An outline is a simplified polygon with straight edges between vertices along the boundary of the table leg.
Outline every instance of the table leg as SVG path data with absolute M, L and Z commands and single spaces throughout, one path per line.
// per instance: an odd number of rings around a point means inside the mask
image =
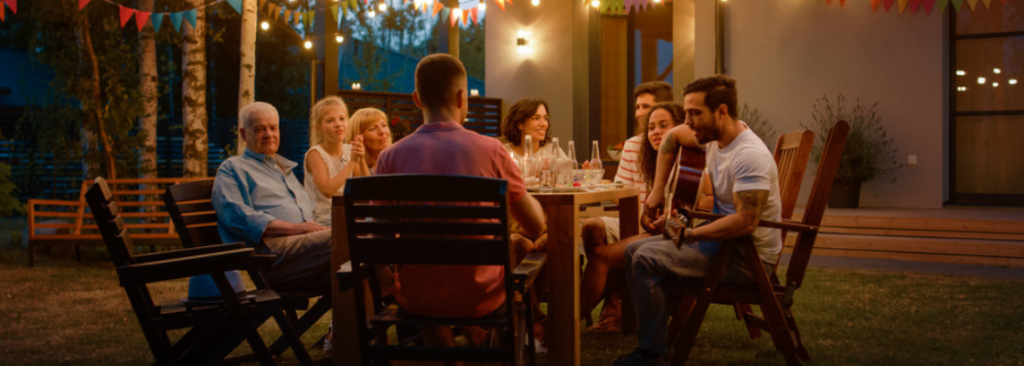
M 619 199 L 620 234 L 620 238 L 626 238 L 640 234 L 639 221 L 639 204 L 637 195 L 631 197 Z M 628 291 L 621 291 L 626 295 L 622 297 L 622 332 L 625 334 L 636 334 L 637 330 L 637 318 L 632 300 L 629 298 Z
M 549 365 L 572 366 L 579 365 L 580 361 L 579 268 L 579 254 L 575 239 L 578 235 L 579 227 L 578 223 L 579 215 L 576 205 L 552 205 L 544 207 L 548 222 L 547 266 L 549 284 L 546 342 L 548 350 Z

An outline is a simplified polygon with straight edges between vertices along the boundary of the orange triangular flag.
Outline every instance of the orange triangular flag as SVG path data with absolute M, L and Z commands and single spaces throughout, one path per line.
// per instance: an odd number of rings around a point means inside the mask
M 991 0 L 982 0 L 985 7 L 988 8 L 989 8 L 990 4 L 991 4 Z
M 123 28 L 134 13 L 134 9 L 124 7 L 119 5 L 119 12 L 120 24 L 122 28 Z
M 839 0 L 840 2 L 840 6 L 842 7 L 846 4 L 844 3 L 848 0 Z
M 5 20 L 5 7 L 1 5 L 0 6 L 0 22 L 6 21 Z
M 273 20 L 277 20 L 280 16 L 280 9 L 277 5 L 272 3 L 268 3 L 268 7 L 270 11 Z
M 504 0 L 509 4 L 507 5 L 512 5 L 512 0 Z
M 871 0 L 872 10 L 873 11 L 877 11 L 877 9 L 879 5 L 881 2 L 881 0 Z
M 444 8 L 443 4 L 436 0 L 433 9 L 433 16 L 436 17 L 439 12 Z
M 149 20 L 150 18 L 151 12 L 139 11 L 141 10 L 136 10 L 135 17 L 136 22 L 138 31 L 141 32 Z
M 494 0 L 495 2 L 498 6 L 504 13 L 505 10 L 504 0 Z
M 967 2 L 969 6 L 972 11 L 974 10 L 977 4 L 978 0 L 967 0 Z
M 262 11 L 266 2 L 266 0 L 258 0 L 257 9 L 258 11 Z
M 90 1 L 91 0 L 79 0 L 79 7 L 81 11 Z
M 908 0 L 898 0 L 898 5 L 900 14 L 903 14 L 907 6 L 908 2 Z
M 471 16 L 474 24 L 479 24 L 478 19 L 478 8 L 473 8 L 471 11 Z
M 461 19 L 462 17 L 463 27 L 468 26 L 469 16 L 469 10 L 463 10 L 462 12 Z
M 284 12 L 283 19 L 285 23 L 289 23 L 291 19 L 291 17 L 292 11 L 289 9 L 285 9 Z

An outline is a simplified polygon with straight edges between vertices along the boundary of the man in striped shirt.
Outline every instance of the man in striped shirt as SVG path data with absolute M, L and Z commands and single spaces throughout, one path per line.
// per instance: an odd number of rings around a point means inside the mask
M 597 217 L 586 220 L 581 233 L 589 268 L 584 273 L 581 289 L 581 314 L 589 315 L 592 309 L 596 305 L 605 289 L 606 272 L 611 270 L 611 262 L 622 255 L 615 251 L 604 250 L 606 245 L 620 241 L 619 218 Z M 619 166 L 614 181 L 642 189 L 641 200 L 645 199 L 647 188 L 639 168 L 639 155 L 644 134 L 648 133 L 646 119 L 651 107 L 658 102 L 673 101 L 672 85 L 661 80 L 639 84 L 633 92 L 635 100 L 636 135 L 626 140 L 619 162 Z M 621 311 L 619 298 L 615 292 L 609 294 L 599 323 L 594 326 L 595 330 L 616 331 L 621 329 Z M 650 220 L 642 219 L 641 229 L 647 230 Z

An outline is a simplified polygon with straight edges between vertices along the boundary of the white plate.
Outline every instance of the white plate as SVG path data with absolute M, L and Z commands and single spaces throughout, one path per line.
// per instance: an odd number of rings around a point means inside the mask
M 583 187 L 556 187 L 549 193 L 566 193 L 581 192 L 585 192 L 588 190 Z M 550 192 L 541 192 L 541 187 L 537 186 L 538 187 L 527 187 L 527 190 L 531 192 L 546 193 Z

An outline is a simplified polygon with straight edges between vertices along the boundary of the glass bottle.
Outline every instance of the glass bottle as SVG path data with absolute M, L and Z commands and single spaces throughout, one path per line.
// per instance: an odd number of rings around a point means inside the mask
M 591 154 L 591 158 L 589 162 L 588 183 L 592 185 L 599 183 L 601 178 L 603 175 L 603 167 L 600 156 L 599 145 L 598 140 L 593 140 L 592 143 Z
M 532 151 L 532 136 L 527 134 L 524 138 L 523 147 L 524 153 L 522 157 L 521 172 L 525 183 L 527 187 L 532 187 L 537 185 L 536 172 Z

